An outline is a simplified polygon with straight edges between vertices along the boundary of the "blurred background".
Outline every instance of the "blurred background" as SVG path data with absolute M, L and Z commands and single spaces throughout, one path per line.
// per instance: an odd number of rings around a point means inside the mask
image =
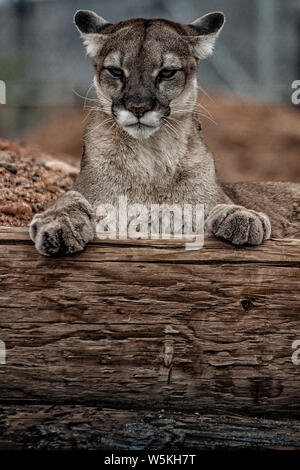
M 204 107 L 201 117 L 203 132 L 208 144 L 215 154 L 221 179 L 228 181 L 275 180 L 288 181 L 300 181 L 300 117 L 299 108 L 291 103 L 292 82 L 300 78 L 300 0 L 294 0 L 65 0 L 0 0 L 0 79 L 6 83 L 6 104 L 0 104 L 0 138 L 26 140 L 65 161 L 78 165 L 81 154 L 81 140 L 88 110 L 84 108 L 84 99 L 92 82 L 93 71 L 92 62 L 85 54 L 79 34 L 73 24 L 73 14 L 78 9 L 92 9 L 113 23 L 131 17 L 163 17 L 184 23 L 188 23 L 211 11 L 220 10 L 226 14 L 227 21 L 216 47 L 214 55 L 201 63 L 199 68 L 200 102 Z M 93 90 L 89 90 L 89 97 L 93 96 Z

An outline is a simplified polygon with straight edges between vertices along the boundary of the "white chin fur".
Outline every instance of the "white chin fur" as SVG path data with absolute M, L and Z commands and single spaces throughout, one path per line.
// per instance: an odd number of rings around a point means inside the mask
M 152 135 L 157 131 L 160 126 L 160 115 L 156 111 L 152 111 L 146 112 L 142 118 L 139 123 L 137 118 L 128 110 L 120 110 L 117 115 L 117 122 L 128 134 L 137 139 L 142 138 L 146 139 Z
M 158 127 L 152 127 L 139 124 L 135 124 L 137 125 L 126 126 L 122 126 L 125 131 L 131 136 L 137 139 L 146 139 L 148 138 L 155 133 L 158 129 Z

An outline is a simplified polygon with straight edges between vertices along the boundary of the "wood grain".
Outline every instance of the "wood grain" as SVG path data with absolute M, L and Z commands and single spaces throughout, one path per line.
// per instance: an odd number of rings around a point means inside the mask
M 259 416 L 282 420 L 300 418 L 300 366 L 292 363 L 293 342 L 300 339 L 300 240 L 272 240 L 259 247 L 236 248 L 213 239 L 206 240 L 203 249 L 196 251 L 185 251 L 184 240 L 94 241 L 83 253 L 64 258 L 48 259 L 37 254 L 28 236 L 27 229 L 0 228 L 0 339 L 6 343 L 6 365 L 0 365 L 0 405 L 9 411 L 18 406 L 18 414 L 29 407 L 68 406 L 106 407 L 116 409 L 156 412 L 162 408 L 171 412 L 240 414 L 248 417 L 251 432 L 255 433 L 250 417 Z M 294 439 L 289 439 L 300 446 L 298 427 Z M 13 422 L 7 420 L 7 433 Z

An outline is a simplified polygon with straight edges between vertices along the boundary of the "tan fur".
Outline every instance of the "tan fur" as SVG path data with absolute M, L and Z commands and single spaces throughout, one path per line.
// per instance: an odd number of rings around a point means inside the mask
M 247 207 L 254 210 L 266 212 L 271 222 L 272 230 L 271 236 L 275 238 L 300 238 L 300 183 L 271 182 L 244 183 L 223 183 L 222 185 L 227 195 L 236 203 Z
M 74 187 L 74 191 L 67 193 L 43 214 L 34 218 L 29 231 L 38 251 L 45 255 L 68 253 L 81 250 L 94 237 L 94 211 L 100 203 L 117 204 L 119 196 L 127 195 L 128 203 L 204 204 L 207 232 L 238 245 L 249 244 L 258 245 L 271 236 L 270 216 L 273 236 L 299 236 L 299 205 L 300 185 L 276 183 L 252 184 L 221 184 L 216 175 L 213 156 L 204 143 L 196 115 L 197 95 L 196 68 L 199 59 L 210 53 L 224 21 L 223 16 L 218 13 L 208 15 L 187 26 L 165 20 L 129 20 L 112 25 L 91 12 L 78 12 L 75 21 L 91 54 L 94 58 L 95 76 L 94 80 L 98 101 L 85 133 L 81 170 Z

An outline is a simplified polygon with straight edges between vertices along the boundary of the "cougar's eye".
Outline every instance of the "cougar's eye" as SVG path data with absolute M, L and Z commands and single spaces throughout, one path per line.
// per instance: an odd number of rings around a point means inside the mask
M 111 76 L 115 78 L 122 79 L 123 77 L 123 73 L 122 69 L 115 67 L 109 67 L 106 69 L 110 74 Z
M 162 69 L 159 74 L 159 78 L 162 79 L 168 79 L 174 77 L 178 70 L 179 69 L 169 69 L 165 68 L 167 69 Z

